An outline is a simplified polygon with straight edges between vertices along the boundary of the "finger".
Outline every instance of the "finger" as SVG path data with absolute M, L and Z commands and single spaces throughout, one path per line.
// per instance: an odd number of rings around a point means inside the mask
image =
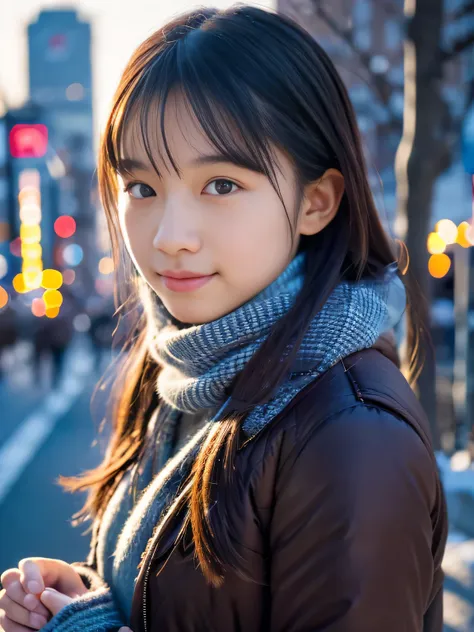
M 5 590 L 8 597 L 28 610 L 47 617 L 51 614 L 49 612 L 40 601 L 39 598 L 31 594 L 26 594 L 19 580 L 16 580 L 9 584 Z
M 46 588 L 43 592 L 40 597 L 41 601 L 48 609 L 53 615 L 57 614 L 61 609 L 74 600 L 70 597 L 51 588 Z
M 21 577 L 20 580 L 25 591 L 33 594 L 38 595 L 44 590 L 45 586 L 42 574 L 38 565 L 30 558 L 25 558 L 19 561 L 19 569 L 21 573 Z
M 26 627 L 16 623 L 10 620 L 6 615 L 4 611 L 0 609 L 0 632 L 31 632 L 31 628 Z
M 2 585 L 2 587 L 6 589 L 8 585 L 15 581 L 18 581 L 20 577 L 20 571 L 16 568 L 10 568 L 3 572 L 0 577 L 0 581 Z
M 67 595 L 73 597 L 77 594 L 83 594 L 87 589 L 80 575 L 75 568 L 68 563 L 62 560 L 52 558 L 34 557 L 25 558 L 19 563 L 23 572 L 24 578 L 22 583 L 26 591 L 29 592 L 28 585 L 31 581 L 35 582 L 39 576 L 43 584 L 42 588 L 51 587 L 59 592 Z
M 32 613 L 8 597 L 5 593 L 1 598 L 1 608 L 10 620 L 21 625 L 35 629 L 39 629 L 47 624 L 47 617 L 34 613 Z

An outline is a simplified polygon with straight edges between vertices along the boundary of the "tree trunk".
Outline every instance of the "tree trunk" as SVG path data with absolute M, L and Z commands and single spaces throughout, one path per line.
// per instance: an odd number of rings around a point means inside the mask
M 426 305 L 417 305 L 421 316 L 430 330 L 431 279 L 427 268 L 428 256 L 426 241 L 430 226 L 433 189 L 439 170 L 439 134 L 443 110 L 440 90 L 442 73 L 441 49 L 440 45 L 443 14 L 443 0 L 405 0 L 406 34 L 404 46 L 405 81 L 404 112 L 404 127 L 402 139 L 396 155 L 397 195 L 398 201 L 397 214 L 401 237 L 406 243 L 410 258 L 410 270 L 426 300 Z M 427 348 L 425 364 L 417 385 L 420 400 L 429 418 L 435 449 L 439 450 L 440 444 L 436 413 L 436 371 L 434 354 Z

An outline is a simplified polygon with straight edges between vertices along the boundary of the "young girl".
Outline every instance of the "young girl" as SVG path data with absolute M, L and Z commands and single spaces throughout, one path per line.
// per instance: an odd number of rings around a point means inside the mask
M 152 35 L 134 54 L 124 72 L 102 140 L 99 164 L 100 190 L 110 230 L 123 305 L 129 317 L 138 306 L 122 380 L 117 380 L 113 430 L 103 464 L 93 471 L 63 482 L 71 490 L 90 490 L 82 517 L 94 517 L 92 545 L 87 565 L 31 557 L 3 574 L 2 625 L 7 632 L 30 629 L 33 615 L 52 613 L 42 630 L 110 631 L 127 625 L 135 632 L 219 631 L 435 632 L 442 631 L 442 562 L 447 530 L 446 508 L 425 416 L 398 368 L 387 337 L 405 310 L 406 296 L 394 248 L 381 227 L 368 182 L 356 119 L 346 90 L 330 59 L 310 35 L 286 17 L 254 7 L 237 5 L 224 11 L 205 7 L 180 16 Z

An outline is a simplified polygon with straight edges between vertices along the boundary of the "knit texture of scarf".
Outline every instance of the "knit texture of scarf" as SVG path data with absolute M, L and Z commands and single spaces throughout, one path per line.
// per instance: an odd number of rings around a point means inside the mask
M 114 582 L 118 587 L 113 596 L 109 588 L 85 594 L 61 610 L 42 630 L 62 632 L 80 630 L 84 632 L 117 630 L 120 625 L 128 625 L 120 608 L 113 602 L 118 593 L 132 601 L 137 566 L 145 556 L 143 542 L 149 544 L 158 532 L 212 425 L 218 423 L 232 398 L 227 396 L 229 386 L 264 341 L 275 323 L 289 311 L 303 285 L 305 274 L 306 256 L 300 252 L 275 281 L 249 301 L 230 313 L 214 321 L 199 325 L 184 326 L 176 322 L 157 297 L 152 305 L 153 320 L 149 329 L 148 346 L 150 353 L 161 369 L 155 389 L 168 411 L 160 436 L 159 451 L 161 464 L 166 466 L 149 483 L 127 522 L 118 540 L 114 561 Z M 398 323 L 405 308 L 405 292 L 394 265 L 388 266 L 380 279 L 340 283 L 333 291 L 323 307 L 311 323 L 297 352 L 288 376 L 268 401 L 253 408 L 244 419 L 242 430 L 250 439 L 278 414 L 311 381 L 350 354 L 372 346 L 380 335 Z M 175 456 L 170 454 L 170 442 L 181 413 L 195 413 L 204 409 L 219 410 Z
M 226 399 L 226 390 L 264 341 L 275 323 L 289 311 L 304 283 L 306 258 L 303 252 L 295 257 L 275 281 L 249 301 L 230 313 L 214 321 L 200 325 L 178 328 L 159 299 L 154 302 L 154 319 L 149 332 L 149 350 L 154 359 L 162 368 L 157 381 L 157 395 L 174 409 L 191 414 L 205 408 L 219 408 Z M 299 348 L 287 379 L 267 403 L 254 407 L 245 419 L 243 430 L 250 436 L 281 411 L 295 395 L 318 375 L 324 372 L 347 355 L 372 346 L 382 332 L 393 327 L 400 319 L 404 309 L 406 297 L 403 285 L 396 273 L 396 264 L 391 264 L 380 279 L 355 282 L 342 282 L 334 290 L 319 313 L 313 319 Z

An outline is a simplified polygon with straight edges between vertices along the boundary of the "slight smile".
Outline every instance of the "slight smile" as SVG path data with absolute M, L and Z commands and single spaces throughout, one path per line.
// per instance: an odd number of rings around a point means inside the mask
M 196 276 L 185 278 L 177 278 L 159 274 L 162 279 L 165 286 L 168 289 L 175 292 L 184 292 L 196 290 L 202 287 L 212 279 L 216 274 L 201 276 Z

